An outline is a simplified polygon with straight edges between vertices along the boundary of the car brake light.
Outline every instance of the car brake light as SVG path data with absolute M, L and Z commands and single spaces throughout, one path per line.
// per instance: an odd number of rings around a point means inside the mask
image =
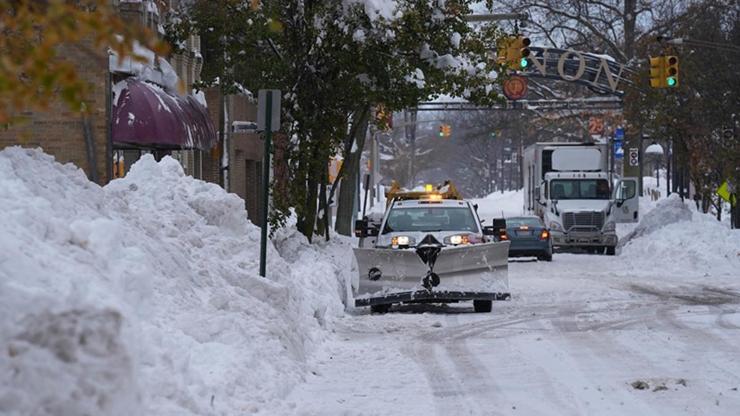
M 507 233 L 505 232 L 501 232 L 499 236 L 499 239 L 503 241 L 504 240 L 509 240 L 509 237 Z
M 547 240 L 549 238 L 550 234 L 547 230 L 542 230 L 541 234 L 540 235 L 540 239 L 543 240 Z

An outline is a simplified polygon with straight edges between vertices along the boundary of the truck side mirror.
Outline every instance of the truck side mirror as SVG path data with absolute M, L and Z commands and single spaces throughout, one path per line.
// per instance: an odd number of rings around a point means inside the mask
M 484 226 L 483 229 L 483 235 L 489 236 L 493 236 L 497 234 L 496 229 L 492 226 Z
M 506 222 L 505 218 L 494 218 L 493 221 L 492 227 L 499 229 L 505 229 L 506 227 Z
M 374 224 L 370 223 L 367 217 L 360 220 L 355 220 L 355 227 L 354 231 L 356 237 L 361 238 L 369 237 L 378 236 L 379 232 L 379 228 Z
M 506 222 L 505 218 L 495 218 L 491 227 L 493 230 L 493 235 L 498 237 L 499 240 L 507 240 L 508 238 L 506 230 Z
M 541 187 L 537 186 L 534 189 L 535 199 L 538 203 L 539 202 L 541 201 L 540 188 Z
M 356 220 L 355 223 L 354 232 L 355 236 L 359 238 L 363 238 L 367 236 L 367 220 L 362 219 L 364 220 Z

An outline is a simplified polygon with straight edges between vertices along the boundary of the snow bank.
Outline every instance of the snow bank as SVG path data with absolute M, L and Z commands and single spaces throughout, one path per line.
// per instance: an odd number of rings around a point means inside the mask
M 301 235 L 283 230 L 268 248 L 268 279 L 258 277 L 259 230 L 245 218 L 243 201 L 219 187 L 185 176 L 179 164 L 169 157 L 158 163 L 148 155 L 132 166 L 129 175 L 102 188 L 88 181 L 83 172 L 70 164 L 60 165 L 42 151 L 7 147 L 0 156 L 0 292 L 0 415 L 135 415 L 229 415 L 260 411 L 268 402 L 282 398 L 303 375 L 306 355 L 327 334 L 326 326 L 344 311 L 339 297 L 344 295 L 349 247 L 340 243 L 309 245 Z
M 727 224 L 718 222 L 712 216 L 696 212 L 690 207 L 690 203 L 684 203 L 676 193 L 658 202 L 654 208 L 644 216 L 638 225 L 619 242 L 622 248 L 621 256 L 634 267 L 656 269 L 679 276 L 685 275 L 687 270 L 698 270 L 713 276 L 727 275 L 735 277 L 740 269 L 740 232 L 729 229 Z
M 489 225 L 492 218 L 510 217 L 523 215 L 524 197 L 522 189 L 517 191 L 494 192 L 483 198 L 473 200 L 479 207 L 478 212 L 481 219 L 486 219 Z
M 691 221 L 692 217 L 692 212 L 687 205 L 683 203 L 676 193 L 670 197 L 664 199 L 659 202 L 655 206 L 642 216 L 642 218 L 638 225 L 628 234 L 620 240 L 620 246 L 624 246 L 633 240 L 650 234 L 670 224 L 682 221 Z

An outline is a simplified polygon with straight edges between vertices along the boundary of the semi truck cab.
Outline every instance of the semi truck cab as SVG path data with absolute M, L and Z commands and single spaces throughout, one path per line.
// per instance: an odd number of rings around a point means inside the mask
M 637 221 L 637 208 L 636 179 L 626 178 L 619 181 L 612 191 L 606 172 L 548 172 L 538 190 L 537 204 L 547 227 L 550 229 L 554 247 L 580 247 L 595 253 L 614 254 L 618 240 L 615 223 Z

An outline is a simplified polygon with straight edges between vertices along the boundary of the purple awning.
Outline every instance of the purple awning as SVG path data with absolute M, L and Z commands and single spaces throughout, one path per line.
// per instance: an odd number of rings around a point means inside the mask
M 114 144 L 128 146 L 152 148 L 181 149 L 209 149 L 217 143 L 217 133 L 206 108 L 192 96 L 181 97 L 169 94 L 159 86 L 143 81 L 130 78 L 116 85 L 112 121 L 112 140 Z

